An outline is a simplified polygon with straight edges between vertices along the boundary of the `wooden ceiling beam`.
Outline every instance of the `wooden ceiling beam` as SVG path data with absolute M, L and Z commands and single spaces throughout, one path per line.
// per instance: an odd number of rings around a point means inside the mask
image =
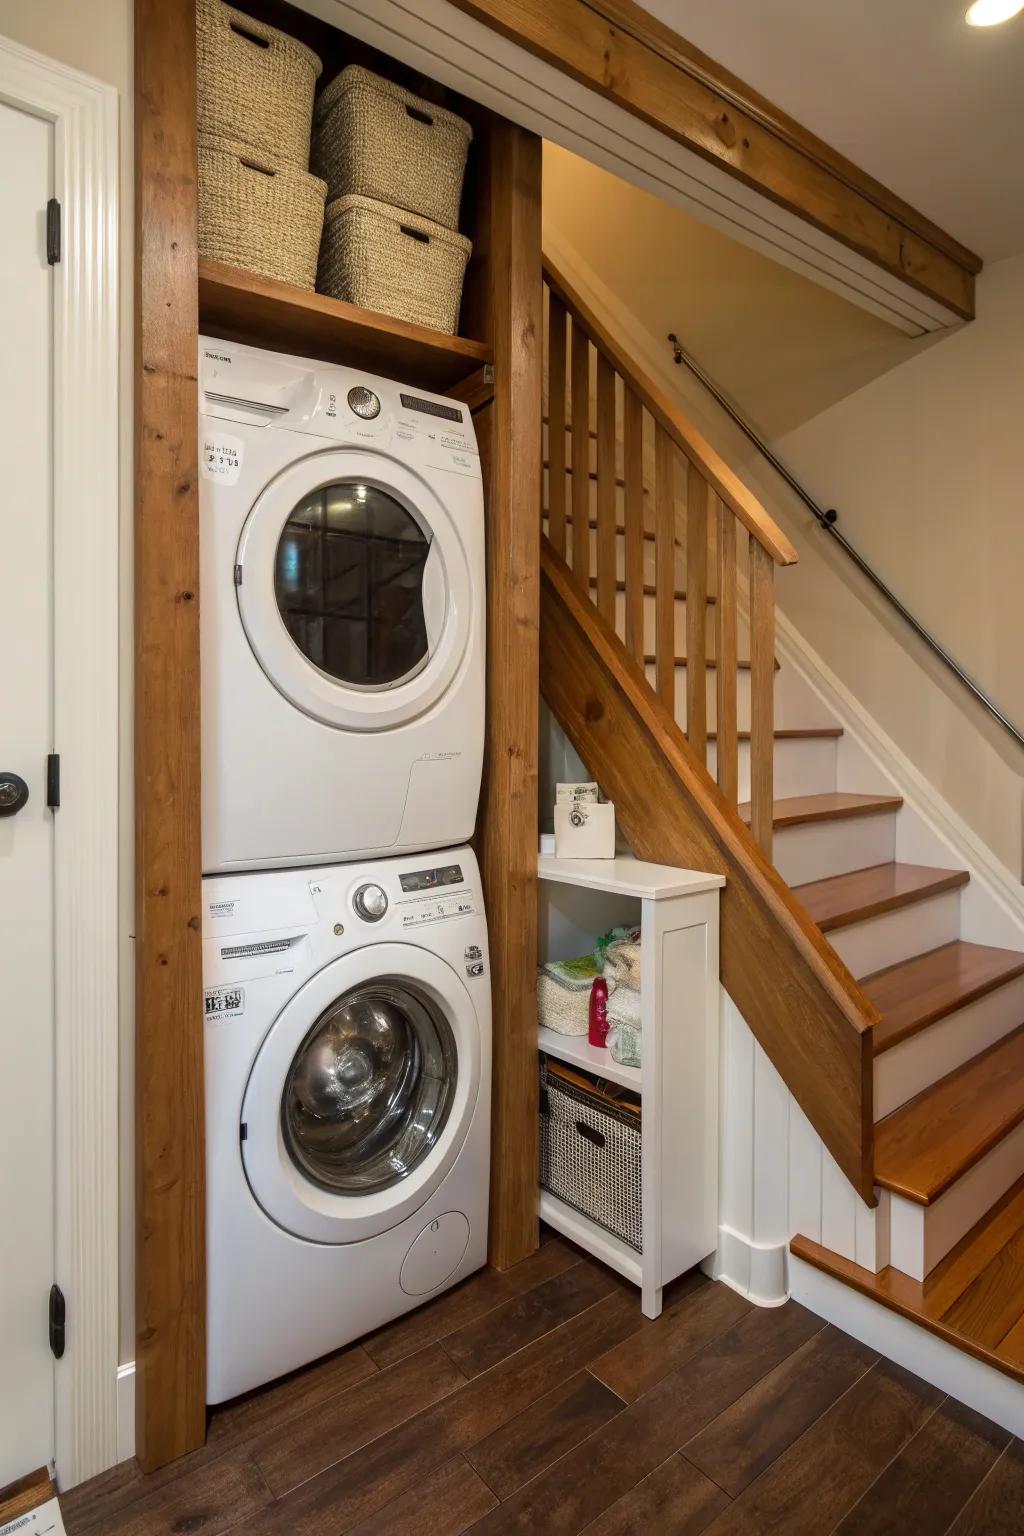
M 974 318 L 974 279 L 982 264 L 979 257 L 630 0 L 451 0 L 456 7 L 640 119 L 965 319 Z

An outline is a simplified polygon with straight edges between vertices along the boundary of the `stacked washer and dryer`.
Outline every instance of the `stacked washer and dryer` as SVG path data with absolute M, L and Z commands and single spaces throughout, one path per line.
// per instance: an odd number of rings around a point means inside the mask
M 481 1266 L 486 1256 L 490 1098 L 490 997 L 485 919 L 477 864 L 469 847 L 478 802 L 484 726 L 484 529 L 480 464 L 469 409 L 451 400 L 352 370 L 202 338 L 200 360 L 204 935 L 207 1162 L 208 1401 L 221 1402 L 307 1362 L 396 1317 Z

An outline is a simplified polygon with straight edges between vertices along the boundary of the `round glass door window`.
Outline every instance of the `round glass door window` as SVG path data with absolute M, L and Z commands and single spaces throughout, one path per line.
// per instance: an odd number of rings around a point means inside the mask
M 386 689 L 415 675 L 429 659 L 422 595 L 423 575 L 431 540 L 405 506 L 382 490 L 364 483 L 335 481 L 305 495 L 292 510 L 279 539 L 275 565 L 275 596 L 285 627 L 296 646 L 319 670 L 353 688 Z
M 360 985 L 338 998 L 313 1024 L 295 1055 L 284 1086 L 281 1111 L 284 1140 L 293 1162 L 308 1179 L 327 1191 L 352 1196 L 384 1190 L 404 1179 L 427 1157 L 441 1135 L 453 1101 L 457 1077 L 457 1054 L 451 1026 L 438 1006 L 410 984 L 392 979 Z

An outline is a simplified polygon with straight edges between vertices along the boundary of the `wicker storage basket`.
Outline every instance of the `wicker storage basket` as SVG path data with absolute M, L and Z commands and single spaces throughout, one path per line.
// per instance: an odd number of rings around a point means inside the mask
M 323 66 L 314 51 L 279 30 L 252 19 L 220 0 L 197 0 L 197 83 L 199 135 L 230 139 L 272 156 L 278 166 L 291 166 L 304 172 L 308 170 L 314 88 Z
M 471 249 L 471 241 L 431 221 L 367 198 L 352 195 L 330 201 L 326 209 L 317 283 L 318 291 L 391 316 L 451 334 L 456 331 L 465 269 Z
M 621 1239 L 638 1253 L 642 1251 L 641 1154 L 641 1115 L 561 1078 L 544 1059 L 541 1064 L 540 1185 L 581 1214 Z
M 462 183 L 472 131 L 467 121 L 354 64 L 344 69 L 326 88 L 317 102 L 311 168 L 328 182 L 330 199 L 355 194 L 403 208 L 451 229 L 457 229 Z
M 314 288 L 326 193 L 325 183 L 306 172 L 279 165 L 242 144 L 222 139 L 202 138 L 198 150 L 199 188 L 199 254 L 308 289 Z

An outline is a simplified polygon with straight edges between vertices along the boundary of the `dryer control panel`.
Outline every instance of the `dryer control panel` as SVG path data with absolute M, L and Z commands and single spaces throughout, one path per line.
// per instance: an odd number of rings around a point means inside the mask
M 482 475 L 470 409 L 462 403 L 348 367 L 278 354 L 240 344 L 201 337 L 198 351 L 202 416 L 249 425 L 309 434 L 390 451 L 415 464 L 478 478 Z

